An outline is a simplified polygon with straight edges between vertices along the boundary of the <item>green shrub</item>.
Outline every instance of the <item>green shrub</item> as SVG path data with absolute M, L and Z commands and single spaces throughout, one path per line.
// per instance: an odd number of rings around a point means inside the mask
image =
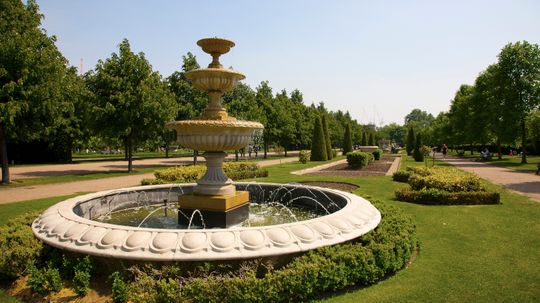
M 74 276 L 73 274 L 72 284 L 73 290 L 80 296 L 86 295 L 90 285 L 91 276 L 91 272 L 93 267 L 92 262 L 89 256 L 85 256 L 84 258 L 78 258 L 74 267 L 73 268 Z
M 43 246 L 42 242 L 36 239 L 30 227 L 34 219 L 39 215 L 36 211 L 11 219 L 4 225 L 0 227 L 0 279 L 13 279 L 26 273 L 28 268 L 37 261 L 42 252 Z
M 353 153 L 348 153 L 346 154 L 347 160 L 348 165 L 353 168 L 358 169 L 356 168 L 361 168 L 366 166 L 373 160 L 373 156 L 371 153 L 361 152 L 351 152 Z
M 382 150 L 378 149 L 372 152 L 374 159 L 375 160 L 380 160 L 380 158 L 382 154 Z
M 113 272 L 108 279 L 112 280 L 111 295 L 113 302 L 118 303 L 123 303 L 128 301 L 129 297 L 129 286 L 123 279 L 120 273 L 116 271 L 117 272 Z
M 311 150 L 310 161 L 324 161 L 328 160 L 326 145 L 326 140 L 325 140 L 323 128 L 321 123 L 321 119 L 317 116 L 314 121 L 313 133 Z
M 54 293 L 59 291 L 63 288 L 61 277 L 58 269 L 50 264 L 40 269 L 32 265 L 29 269 L 29 277 L 27 281 L 28 286 L 35 292 L 41 294 Z
M 332 158 L 338 157 L 337 156 L 337 151 L 334 149 L 331 150 Z
M 409 177 L 408 183 L 413 190 L 429 189 L 431 188 L 443 190 L 450 192 L 471 191 L 481 191 L 482 189 L 479 178 L 476 176 L 471 174 L 451 173 L 438 173 L 426 176 L 422 176 L 415 174 Z
M 299 161 L 304 164 L 306 164 L 308 161 L 310 156 L 310 152 L 309 151 L 301 150 L 299 153 Z
M 396 171 L 393 175 L 392 177 L 394 181 L 398 182 L 402 182 L 404 183 L 408 182 L 408 180 L 412 173 L 409 171 L 404 171 L 400 170 L 402 171 Z
M 347 124 L 345 128 L 343 143 L 343 154 L 346 154 L 353 151 L 352 146 L 352 140 L 351 129 L 350 124 Z
M 404 188 L 396 191 L 395 194 L 396 199 L 400 201 L 431 205 L 469 205 L 492 204 L 500 204 L 500 194 L 495 192 L 476 191 L 460 192 L 450 192 L 434 188 L 416 190 L 412 190 L 408 188 Z
M 168 294 L 179 293 L 171 302 L 183 301 L 194 302 L 296 302 L 309 300 L 323 293 L 340 289 L 352 285 L 371 285 L 404 267 L 417 247 L 417 241 L 413 222 L 398 209 L 385 203 L 373 202 L 382 214 L 382 220 L 376 229 L 351 242 L 316 249 L 294 258 L 287 264 L 276 269 L 269 266 L 264 274 L 258 273 L 257 267 L 240 265 L 238 270 L 222 272 L 212 269 L 212 265 L 204 264 L 206 276 L 191 271 L 178 278 L 178 271 L 171 270 L 169 275 L 160 272 L 151 276 L 155 269 L 150 269 L 148 274 L 144 271 L 137 272 L 132 290 L 134 294 L 131 299 L 135 302 L 158 302 L 158 299 L 170 298 Z M 224 263 L 218 266 L 228 267 Z M 257 260 L 253 264 L 261 264 Z
M 156 170 L 154 174 L 157 179 L 143 179 L 141 182 L 142 185 L 165 184 L 170 183 L 192 183 L 201 178 L 206 171 L 206 165 L 197 165 L 195 166 L 178 166 L 164 169 Z M 268 172 L 265 168 L 260 168 L 256 162 L 223 162 L 223 170 L 227 176 L 234 180 L 238 180 L 251 178 L 264 177 L 268 176 Z

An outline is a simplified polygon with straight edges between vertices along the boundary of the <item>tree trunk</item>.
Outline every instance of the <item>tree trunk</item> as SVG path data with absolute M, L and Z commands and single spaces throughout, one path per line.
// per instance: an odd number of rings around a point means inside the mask
M 470 155 L 473 155 L 473 145 L 471 142 L 470 147 Z
M 125 138 L 124 139 L 124 149 L 125 153 L 124 151 L 125 156 L 124 159 L 125 160 L 127 161 L 128 159 L 128 141 L 127 137 Z
M 526 133 L 525 118 L 522 118 L 521 121 L 522 140 L 522 157 L 521 162 L 522 164 L 526 164 L 527 163 L 526 152 Z
M 235 161 L 238 162 L 239 160 L 239 154 L 238 150 L 235 150 Z
M 167 139 L 165 146 L 165 150 L 166 158 L 169 158 L 169 142 Z
M 500 138 L 497 138 L 497 147 L 498 159 L 501 160 L 502 160 L 502 151 Z
M 198 150 L 194 150 L 193 153 L 193 164 L 194 166 L 197 165 L 198 160 L 197 156 L 198 158 Z
M 287 147 L 285 144 L 284 149 L 284 157 L 287 157 L 288 156 L 287 151 Z
M 268 146 L 267 142 L 264 142 L 264 157 L 262 158 L 267 159 Z
M 0 123 L 0 154 L 1 158 L 2 176 L 2 184 L 8 184 L 10 183 L 10 179 L 9 166 L 7 154 L 7 142 L 4 128 L 2 123 Z
M 127 156 L 128 154 L 128 173 L 131 173 L 132 171 L 132 150 L 133 148 L 132 143 L 131 136 L 130 134 L 127 138 L 127 143 L 128 151 Z

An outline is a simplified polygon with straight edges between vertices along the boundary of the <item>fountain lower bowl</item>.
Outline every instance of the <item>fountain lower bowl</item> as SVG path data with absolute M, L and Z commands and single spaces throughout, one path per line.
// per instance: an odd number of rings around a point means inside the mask
M 219 91 L 223 93 L 227 92 L 233 89 L 239 81 L 245 79 L 245 75 L 239 72 L 233 70 L 220 68 L 207 68 L 205 69 L 198 69 L 187 72 L 186 75 L 187 78 L 192 81 L 192 84 L 195 88 L 207 91 Z
M 32 224 L 32 229 L 37 238 L 49 245 L 62 249 L 80 253 L 113 258 L 147 261 L 182 261 L 239 259 L 281 255 L 300 252 L 348 241 L 363 235 L 376 227 L 382 218 L 380 212 L 368 201 L 355 195 L 335 190 L 299 185 L 288 185 L 264 183 L 236 183 L 237 189 L 252 190 L 257 187 L 263 188 L 262 195 L 273 190 L 290 196 L 311 193 L 315 199 L 328 206 L 332 203 L 340 206 L 340 210 L 313 219 L 291 223 L 256 227 L 238 227 L 226 229 L 176 229 L 142 228 L 103 223 L 91 219 L 120 207 L 126 208 L 134 205 L 143 191 L 146 201 L 161 201 L 179 192 L 189 193 L 195 184 L 176 184 L 145 186 L 98 192 L 69 199 L 54 205 L 41 214 Z M 304 204 L 309 205 L 309 198 Z
M 238 149 L 242 148 L 248 145 L 255 130 L 264 128 L 261 123 L 249 121 L 225 120 L 208 120 L 201 119 L 197 120 L 187 120 L 170 122 L 166 126 L 177 131 L 177 142 L 182 146 L 196 150 L 213 151 L 218 151 Z

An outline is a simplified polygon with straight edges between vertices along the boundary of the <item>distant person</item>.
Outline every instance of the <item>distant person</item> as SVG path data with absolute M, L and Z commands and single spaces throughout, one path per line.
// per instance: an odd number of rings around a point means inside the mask
M 443 158 L 443 160 L 446 156 L 448 151 L 448 148 L 446 144 L 443 144 L 442 150 Z
M 489 159 L 491 155 L 488 149 L 486 148 L 480 153 L 481 159 L 485 160 Z

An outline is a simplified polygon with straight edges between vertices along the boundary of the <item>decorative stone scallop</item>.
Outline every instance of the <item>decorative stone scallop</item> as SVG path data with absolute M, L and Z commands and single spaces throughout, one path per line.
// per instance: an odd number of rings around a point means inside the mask
M 102 238 L 99 242 L 98 245 L 101 247 L 107 248 L 113 246 L 118 246 L 122 244 L 128 232 L 125 230 L 118 229 L 114 229 L 107 232 Z
M 271 228 L 266 231 L 266 234 L 270 240 L 275 246 L 280 247 L 285 247 L 290 245 L 292 241 L 292 237 L 290 233 L 289 232 L 282 228 Z
M 266 238 L 264 233 L 260 230 L 245 230 L 247 231 L 242 231 L 240 234 L 240 238 L 242 242 L 247 249 L 256 250 L 264 246 Z
M 224 252 L 234 249 L 235 242 L 235 236 L 233 232 L 215 232 L 217 233 L 213 233 L 210 239 L 211 245 L 215 251 Z
M 176 243 L 178 238 L 178 234 L 173 232 L 162 232 L 157 234 L 154 238 L 150 247 L 151 250 L 158 253 L 163 253 L 167 251 L 170 251 L 176 248 Z
M 113 258 L 155 261 L 186 261 L 236 259 L 281 255 L 300 252 L 323 246 L 331 245 L 357 238 L 375 228 L 382 218 L 378 210 L 366 200 L 355 195 L 335 190 L 310 187 L 322 191 L 326 195 L 340 199 L 344 208 L 328 215 L 309 220 L 286 224 L 258 227 L 239 227 L 228 229 L 203 229 L 199 230 L 140 228 L 102 223 L 83 218 L 89 214 L 76 214 L 88 208 L 78 206 L 88 201 L 144 190 L 158 200 L 160 191 L 168 197 L 168 192 L 173 185 L 167 184 L 121 189 L 94 193 L 69 199 L 52 206 L 33 222 L 32 229 L 36 237 L 48 244 L 58 248 L 83 253 Z M 271 186 L 289 188 L 290 193 L 294 191 L 294 187 L 306 188 L 306 185 L 259 184 L 266 187 Z M 195 184 L 180 185 L 182 192 L 190 192 Z M 239 183 L 240 188 L 256 185 L 258 183 Z M 105 204 L 101 207 L 109 207 Z
M 131 251 L 139 249 L 146 247 L 147 244 L 152 234 L 151 232 L 143 231 L 139 231 L 131 234 L 127 237 L 123 246 L 124 250 Z

